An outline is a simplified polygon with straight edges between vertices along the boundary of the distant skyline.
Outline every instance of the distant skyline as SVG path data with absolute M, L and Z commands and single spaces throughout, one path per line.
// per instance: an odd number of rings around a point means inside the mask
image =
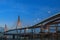
M 23 27 L 30 26 L 42 21 L 43 20 L 51 16 L 60 12 L 60 0 L 0 0 L 0 27 L 4 27 L 5 24 L 7 24 L 7 27 L 10 28 L 16 28 L 17 17 L 20 16 L 21 23 Z

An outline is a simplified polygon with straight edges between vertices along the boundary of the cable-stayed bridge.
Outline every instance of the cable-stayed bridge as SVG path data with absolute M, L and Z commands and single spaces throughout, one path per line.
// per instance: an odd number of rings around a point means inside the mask
M 33 40 L 37 39 L 40 40 L 59 40 L 60 38 L 60 13 L 55 15 L 54 15 L 36 24 L 32 26 L 23 28 L 19 25 L 21 24 L 20 21 L 20 17 L 18 15 L 18 21 L 17 22 L 16 28 L 16 29 L 7 30 L 6 24 L 5 27 L 5 32 L 1 33 L 6 36 L 4 37 L 7 38 L 8 38 L 17 39 L 15 38 L 20 39 Z M 21 27 L 19 28 L 17 28 L 17 27 Z M 9 37 L 7 37 L 7 36 L 8 36 Z

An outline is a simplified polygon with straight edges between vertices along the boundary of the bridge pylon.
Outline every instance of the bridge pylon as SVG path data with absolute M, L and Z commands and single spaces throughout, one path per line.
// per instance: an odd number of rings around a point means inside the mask
M 4 32 L 8 31 L 7 25 L 5 24 Z

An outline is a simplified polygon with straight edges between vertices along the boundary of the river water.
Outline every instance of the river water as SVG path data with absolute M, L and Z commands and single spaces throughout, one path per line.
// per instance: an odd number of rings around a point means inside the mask
M 60 40 L 60 38 L 48 38 L 38 39 L 40 38 L 36 39 L 14 39 L 8 38 L 10 39 L 4 39 L 0 38 L 0 40 Z

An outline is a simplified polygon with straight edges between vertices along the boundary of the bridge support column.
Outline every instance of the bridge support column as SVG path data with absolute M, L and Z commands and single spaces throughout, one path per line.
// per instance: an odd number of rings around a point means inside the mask
M 15 35 L 13 35 L 13 39 L 15 39 Z
M 41 23 L 41 27 L 40 30 L 41 30 L 40 34 L 41 38 L 40 36 L 41 40 L 43 40 L 43 25 Z
M 58 31 L 57 33 L 58 29 L 58 24 L 54 24 L 56 25 L 56 40 L 58 40 Z
M 26 29 L 24 29 L 24 40 L 26 40 L 26 35 L 25 37 L 26 31 Z

